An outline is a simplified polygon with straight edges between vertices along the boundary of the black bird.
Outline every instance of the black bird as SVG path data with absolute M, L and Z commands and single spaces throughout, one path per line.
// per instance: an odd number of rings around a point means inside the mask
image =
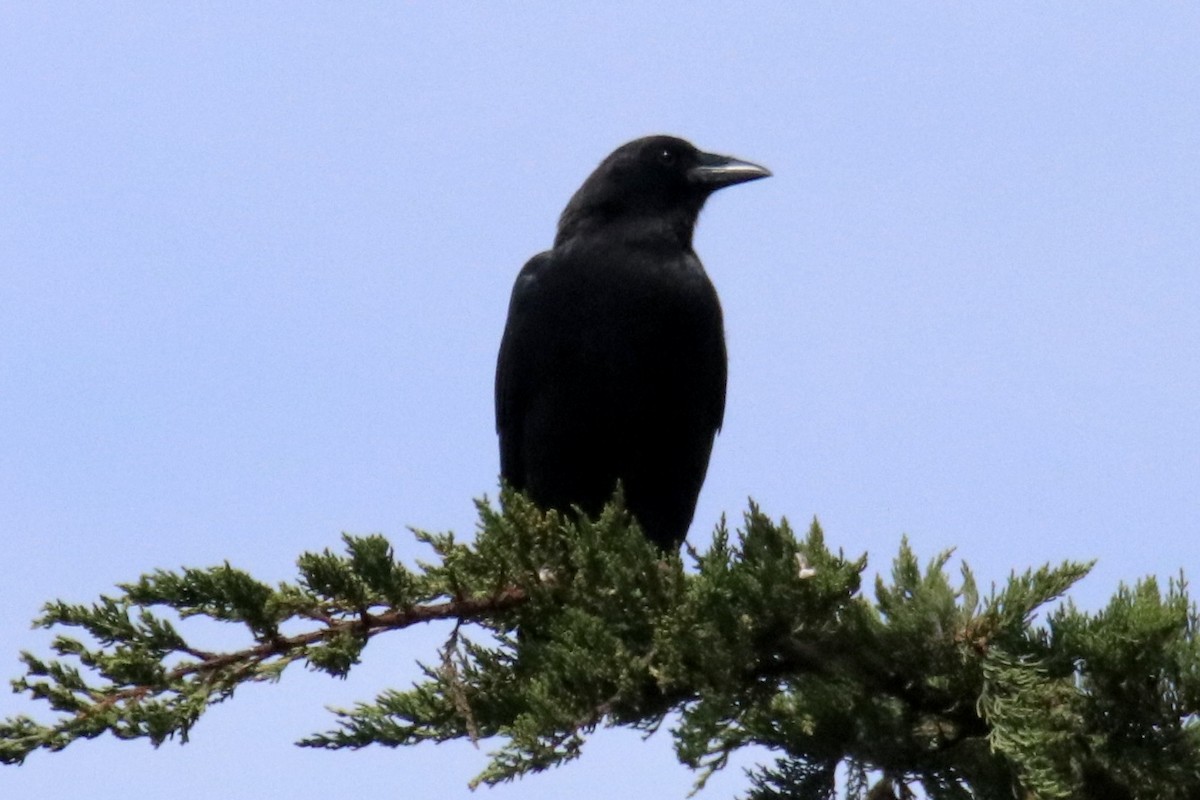
M 650 540 L 664 550 L 677 549 L 688 532 L 716 433 L 723 421 L 727 370 L 722 314 L 717 295 L 692 247 L 693 230 L 704 201 L 717 189 L 771 175 L 767 169 L 751 163 L 701 151 L 682 139 L 654 135 L 629 142 L 604 159 L 569 201 L 561 216 L 552 249 L 532 257 L 516 278 L 498 358 L 495 393 L 502 479 L 543 506 L 566 511 L 574 505 L 589 515 L 598 514 L 620 480 L 627 506 Z

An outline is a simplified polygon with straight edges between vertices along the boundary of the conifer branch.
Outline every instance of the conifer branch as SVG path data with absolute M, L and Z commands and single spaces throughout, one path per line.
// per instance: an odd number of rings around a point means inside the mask
M 304 553 L 296 581 L 271 587 L 230 566 L 153 572 L 90 605 L 50 602 L 37 624 L 82 631 L 83 637 L 56 636 L 52 661 L 24 653 L 26 673 L 13 687 L 49 704 L 58 717 L 48 724 L 23 716 L 0 722 L 0 760 L 17 764 L 36 749 L 56 750 L 97 735 L 184 741 L 204 711 L 250 681 L 277 680 L 293 662 L 340 677 L 355 666 L 372 637 L 428 622 L 454 621 L 454 629 L 422 683 L 337 712 L 337 727 L 301 741 L 304 746 L 336 749 L 464 738 L 498 747 L 474 784 L 506 781 L 576 759 L 594 728 L 625 725 L 648 733 L 670 726 L 680 761 L 698 771 L 697 788 L 743 745 L 766 745 L 780 757 L 754 774 L 749 799 L 833 798 L 840 769 L 846 798 L 911 797 L 914 785 L 936 800 L 1003 797 L 1195 800 L 1200 797 L 1200 624 L 1181 577 L 1161 589 L 1153 578 L 1119 588 L 1108 608 L 1089 615 L 1068 601 L 1048 610 L 1091 566 L 1072 562 L 1025 571 L 984 596 L 965 564 L 956 582 L 947 573 L 948 551 L 922 565 L 906 542 L 869 600 L 860 590 L 867 560 L 830 551 L 815 521 L 804 538 L 751 507 L 735 537 L 722 524 L 692 570 L 649 545 L 617 501 L 598 520 L 568 520 L 506 493 L 500 510 L 480 502 L 480 527 L 471 545 L 450 535 L 416 532 L 436 558 L 412 567 L 400 563 L 383 536 L 344 537 L 345 553 Z M 206 647 L 180 625 L 192 617 L 231 625 L 252 641 L 241 647 Z

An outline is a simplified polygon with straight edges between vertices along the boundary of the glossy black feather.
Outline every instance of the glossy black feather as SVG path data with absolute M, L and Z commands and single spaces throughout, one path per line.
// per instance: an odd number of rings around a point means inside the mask
M 707 468 L 713 440 L 723 421 L 726 385 L 726 356 L 721 308 L 713 286 L 691 247 L 693 227 L 706 198 L 718 187 L 770 174 L 758 166 L 701 152 L 688 143 L 671 137 L 649 137 L 624 145 L 602 162 L 569 202 L 562 215 L 553 249 L 533 257 L 520 272 L 513 290 L 496 373 L 496 417 L 503 479 L 542 505 L 565 510 L 576 505 L 589 514 L 599 513 L 620 479 L 628 507 L 650 539 L 663 548 L 677 548 L 685 538 Z

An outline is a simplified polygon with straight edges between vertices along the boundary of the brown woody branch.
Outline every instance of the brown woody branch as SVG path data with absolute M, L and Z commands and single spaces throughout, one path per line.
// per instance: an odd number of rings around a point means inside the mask
M 418 624 L 447 619 L 466 621 L 511 609 L 525 602 L 528 596 L 522 588 L 508 587 L 491 596 L 459 599 L 428 605 L 421 605 L 374 614 L 365 611 L 353 619 L 332 619 L 321 629 L 291 636 L 276 636 L 255 646 L 229 653 L 212 654 L 189 650 L 190 653 L 203 654 L 201 660 L 183 664 L 167 672 L 160 686 L 139 685 L 105 693 L 98 705 L 99 711 L 123 702 L 139 700 L 160 691 L 168 690 L 171 685 L 195 675 L 203 676 L 241 665 L 245 668 L 319 644 L 341 634 L 350 633 L 357 637 L 368 638 L 384 632 L 406 628 Z

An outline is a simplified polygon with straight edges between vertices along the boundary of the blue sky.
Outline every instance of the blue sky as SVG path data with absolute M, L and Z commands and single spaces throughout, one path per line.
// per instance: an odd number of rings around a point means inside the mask
M 702 216 L 695 245 L 724 301 L 730 358 L 728 409 L 689 541 L 702 547 L 722 512 L 737 518 L 749 497 L 801 524 L 818 515 L 831 542 L 885 569 L 904 533 L 925 558 L 951 546 L 986 582 L 1049 560 L 1100 559 L 1073 597 L 1088 608 L 1102 604 L 1121 580 L 1198 571 L 1200 527 L 1200 11 L 1185 3 L 1132 10 L 1113 4 L 588 4 L 12 4 L 0 10 L 0 527 L 5 547 L 0 570 L 0 678 L 19 674 L 19 649 L 45 650 L 48 636 L 27 626 L 46 599 L 88 600 L 152 568 L 232 562 L 268 580 L 289 578 L 298 552 L 338 545 L 339 531 L 387 533 L 406 559 L 419 555 L 404 526 L 470 531 L 473 497 L 494 492 L 498 465 L 491 407 L 493 365 L 512 280 L 526 258 L 549 245 L 559 210 L 592 167 L 619 143 L 664 131 L 771 167 L 775 177 L 716 195 Z M 413 655 L 429 658 L 444 630 L 377 640 L 347 682 L 290 672 L 280 685 L 251 687 L 201 720 L 188 747 L 94 740 L 0 772 L 6 797 L 189 798 L 463 797 L 485 757 L 465 744 L 345 753 L 309 753 L 290 742 L 330 723 L 324 705 L 345 705 L 414 679 Z M 692 777 L 673 761 L 668 738 L 605 732 L 570 767 L 475 795 L 489 798 L 622 797 L 647 789 L 682 798 Z M 704 796 L 725 798 L 746 784 L 732 768 Z M 0 714 L 43 712 L 23 698 L 2 694 Z

